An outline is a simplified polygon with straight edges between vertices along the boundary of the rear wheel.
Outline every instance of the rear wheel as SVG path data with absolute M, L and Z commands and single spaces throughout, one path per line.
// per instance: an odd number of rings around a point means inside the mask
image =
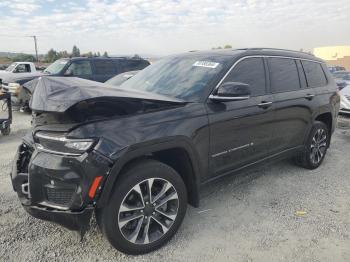
M 328 148 L 330 139 L 330 133 L 327 126 L 322 122 L 316 121 L 313 126 L 311 130 L 307 141 L 305 145 L 305 150 L 296 157 L 296 163 L 301 166 L 308 169 L 314 169 L 318 167 L 322 164 Z
M 152 160 L 145 160 L 130 168 L 119 178 L 113 194 L 107 206 L 101 210 L 97 211 L 99 225 L 103 233 L 115 248 L 127 254 L 140 254 L 150 252 L 158 248 L 167 242 L 176 232 L 181 224 L 185 214 L 187 205 L 187 196 L 185 184 L 178 173 L 170 167 L 160 162 Z

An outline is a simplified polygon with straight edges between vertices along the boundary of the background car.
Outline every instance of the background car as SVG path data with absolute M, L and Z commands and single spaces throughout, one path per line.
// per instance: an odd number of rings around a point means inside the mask
M 26 83 L 38 77 L 50 75 L 50 76 L 69 77 L 77 77 L 100 82 L 104 82 L 117 74 L 119 74 L 127 71 L 140 70 L 151 64 L 147 60 L 140 58 L 118 57 L 114 58 L 106 57 L 76 57 L 74 58 L 70 58 L 60 59 L 56 61 L 43 71 L 32 76 L 19 76 L 21 77 L 14 76 L 7 79 L 3 79 L 2 86 L 5 91 L 11 87 L 15 88 L 13 100 L 17 105 L 21 106 L 21 111 L 28 111 L 28 104 L 30 97 L 27 90 L 22 86 Z
M 135 71 L 131 71 L 116 75 L 116 76 L 106 81 L 105 83 L 111 85 L 115 86 L 119 86 L 126 81 L 138 73 L 141 70 L 137 70 Z
M 346 70 L 345 67 L 339 66 L 328 66 L 329 71 L 332 73 L 338 71 L 345 71 Z

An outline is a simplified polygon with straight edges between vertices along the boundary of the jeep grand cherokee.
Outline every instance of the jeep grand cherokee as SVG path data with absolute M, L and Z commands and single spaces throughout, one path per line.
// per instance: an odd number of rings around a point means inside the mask
M 187 203 L 197 207 L 199 203 L 199 191 L 201 186 L 226 175 L 235 173 L 264 162 L 285 157 L 294 157 L 297 164 L 308 169 L 314 169 L 321 165 L 331 141 L 339 108 L 339 97 L 335 83 L 324 62 L 314 56 L 300 52 L 272 49 L 248 49 L 195 52 L 167 57 L 151 65 L 117 88 L 110 88 L 98 83 L 76 78 L 41 78 L 37 80 L 31 102 L 33 113 L 33 130 L 23 140 L 16 157 L 11 175 L 14 188 L 18 195 L 24 208 L 34 217 L 55 222 L 74 230 L 86 231 L 93 211 L 95 211 L 98 223 L 103 233 L 114 247 L 123 252 L 130 254 L 146 253 L 158 248 L 169 240 L 177 231 L 185 215 Z

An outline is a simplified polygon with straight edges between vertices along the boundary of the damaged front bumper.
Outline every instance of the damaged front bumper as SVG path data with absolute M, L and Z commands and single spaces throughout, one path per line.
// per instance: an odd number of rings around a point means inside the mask
M 110 160 L 94 150 L 79 156 L 64 156 L 36 150 L 32 144 L 24 142 L 18 149 L 12 169 L 11 178 L 14 190 L 16 191 L 23 207 L 29 214 L 37 218 L 54 222 L 59 224 L 71 230 L 77 230 L 83 232 L 88 228 L 89 222 L 95 205 L 102 188 L 103 183 L 109 172 L 111 165 Z M 96 176 L 102 176 L 102 180 L 93 197 L 89 196 L 89 190 Z

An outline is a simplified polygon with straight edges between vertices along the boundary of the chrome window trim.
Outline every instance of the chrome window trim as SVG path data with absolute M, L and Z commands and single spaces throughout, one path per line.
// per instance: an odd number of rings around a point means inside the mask
M 250 96 L 238 97 L 230 97 L 218 96 L 211 94 L 209 97 L 209 99 L 228 100 L 228 101 L 241 100 L 245 100 L 250 98 Z
M 296 57 L 283 56 L 275 55 L 250 55 L 242 57 L 235 62 L 226 73 L 218 83 L 215 87 L 211 93 L 208 98 L 210 99 L 210 97 L 214 96 L 215 92 L 218 90 L 219 86 L 223 83 L 226 78 L 236 66 L 237 64 L 246 59 L 251 58 L 282 58 L 287 59 L 300 60 L 314 62 L 320 64 L 325 64 L 325 62 L 309 59 Z

